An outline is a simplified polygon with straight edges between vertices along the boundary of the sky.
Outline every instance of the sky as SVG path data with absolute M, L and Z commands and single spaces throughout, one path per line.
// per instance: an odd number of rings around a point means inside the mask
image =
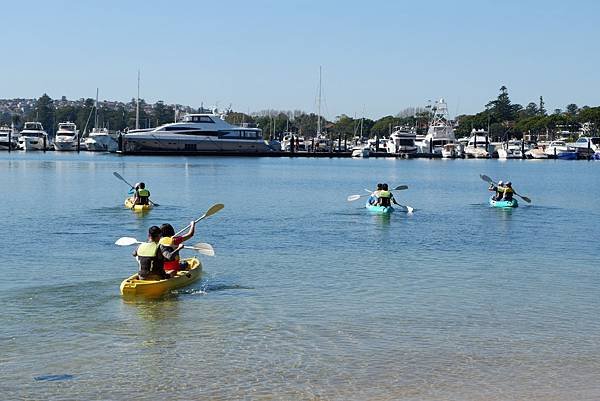
M 260 1 L 153 1 L 88 1 L 27 1 L 5 0 L 0 3 L 3 36 L 0 69 L 0 98 L 38 97 L 45 92 L 53 98 L 94 97 L 98 86 L 101 99 L 129 101 L 137 94 L 137 70 L 141 71 L 141 97 L 151 104 L 158 100 L 193 106 L 232 108 L 237 111 L 252 112 L 270 109 L 316 112 L 320 65 L 322 69 L 322 114 L 330 120 L 342 114 L 375 119 L 394 114 L 408 107 L 424 107 L 430 99 L 446 98 L 451 116 L 477 113 L 498 94 L 500 86 L 507 86 L 512 102 L 524 105 L 543 96 L 548 111 L 570 104 L 600 106 L 600 50 L 597 44 L 600 37 L 600 1 L 485 1 L 374 1 Z

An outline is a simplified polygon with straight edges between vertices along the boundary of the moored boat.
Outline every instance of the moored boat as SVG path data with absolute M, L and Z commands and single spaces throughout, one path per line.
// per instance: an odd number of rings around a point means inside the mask
M 372 205 L 368 203 L 367 202 L 365 206 L 368 211 L 369 211 L 373 213 L 380 214 L 388 214 L 392 213 L 395 209 L 391 206 L 388 206 Z
M 183 259 L 188 263 L 189 269 L 178 271 L 175 277 L 159 280 L 140 280 L 137 273 L 124 280 L 120 286 L 120 292 L 123 297 L 159 297 L 172 290 L 184 287 L 194 282 L 200 277 L 202 270 L 202 265 L 197 258 Z
M 150 203 L 145 205 L 135 205 L 132 198 L 127 198 L 124 203 L 124 204 L 126 208 L 134 211 L 135 212 L 142 212 L 149 211 L 154 206 Z
M 489 202 L 491 207 L 500 208 L 514 208 L 518 207 L 518 203 L 516 199 L 514 197 L 513 199 L 509 201 L 503 200 L 497 201 L 492 198 L 494 197 L 490 197 Z

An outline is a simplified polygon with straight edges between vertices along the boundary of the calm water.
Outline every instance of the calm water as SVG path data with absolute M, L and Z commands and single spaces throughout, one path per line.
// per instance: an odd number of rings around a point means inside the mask
M 600 162 L 532 161 L 470 161 L 125 157 L 92 154 L 66 155 L 51 152 L 43 154 L 0 154 L 0 202 L 4 228 L 0 233 L 5 259 L 0 287 L 0 393 L 3 399 L 154 399 L 405 400 L 594 400 L 600 399 L 600 263 L 598 259 L 600 178 Z M 144 238 L 148 226 L 168 222 L 180 228 L 218 201 L 225 204 L 224 210 L 199 224 L 195 240 L 212 243 L 218 256 L 205 259 L 201 282 L 158 301 L 127 303 L 119 297 L 119 283 L 136 269 L 131 249 L 112 245 L 121 236 Z M 411 187 L 396 194 L 400 201 L 419 209 L 412 215 L 399 213 L 387 218 L 367 214 L 361 201 L 346 203 L 347 195 L 360 194 L 380 180 Z M 518 192 L 533 198 L 533 203 L 508 212 L 487 207 L 487 185 L 479 179 L 479 173 L 513 181 Z M 111 175 L 115 170 L 131 181 L 145 181 L 160 206 L 141 218 L 121 207 L 128 188 Z

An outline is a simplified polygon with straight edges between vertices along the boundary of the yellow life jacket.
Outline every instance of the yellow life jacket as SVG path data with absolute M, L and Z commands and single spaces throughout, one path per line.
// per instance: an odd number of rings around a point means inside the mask
M 389 191 L 381 190 L 378 196 L 381 198 L 391 198 L 391 192 Z
M 143 189 L 139 189 L 138 192 L 138 196 L 143 197 L 148 197 L 150 196 L 150 192 L 146 189 L 145 188 Z
M 155 257 L 158 248 L 158 244 L 154 242 L 146 242 L 141 244 L 140 244 L 137 250 L 137 255 L 141 257 Z
M 162 237 L 159 242 L 160 245 L 162 245 L 170 247 L 172 249 L 176 248 L 175 247 L 172 237 Z M 174 260 L 179 260 L 180 258 L 178 252 Z

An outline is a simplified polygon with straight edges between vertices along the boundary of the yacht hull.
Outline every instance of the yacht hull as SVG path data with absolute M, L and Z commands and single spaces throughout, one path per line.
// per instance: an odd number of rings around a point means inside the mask
M 263 140 L 239 139 L 226 139 L 208 136 L 176 135 L 163 134 L 159 135 L 148 135 L 128 134 L 123 137 L 123 152 L 128 154 L 143 153 L 163 153 L 167 152 L 172 153 L 201 153 L 205 152 L 242 153 L 249 153 L 268 152 L 274 150 L 269 144 Z
M 21 137 L 19 140 L 19 149 L 27 151 L 36 150 L 44 150 L 44 141 L 42 138 L 34 137 Z

